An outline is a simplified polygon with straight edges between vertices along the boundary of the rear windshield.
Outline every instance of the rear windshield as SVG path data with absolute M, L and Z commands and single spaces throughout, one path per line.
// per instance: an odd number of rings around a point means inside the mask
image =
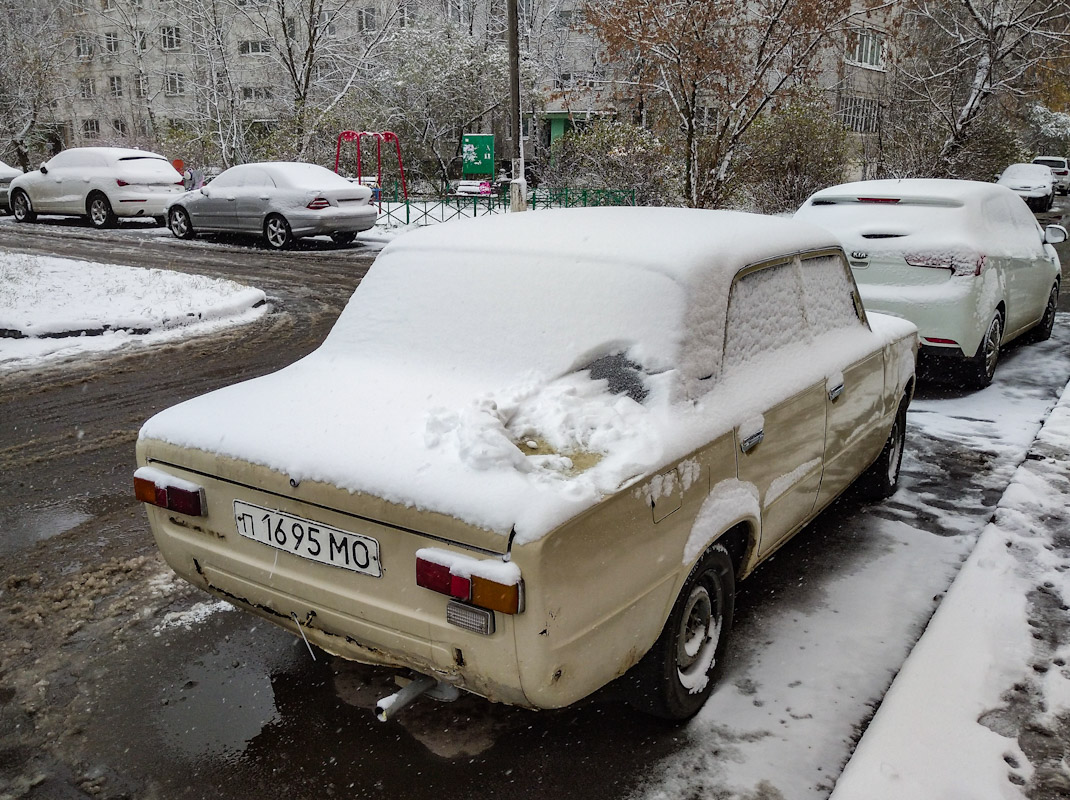
M 1067 161 L 1064 159 L 1058 159 L 1050 158 L 1052 159 L 1038 158 L 1033 161 L 1034 164 L 1046 166 L 1053 168 L 1067 169 Z

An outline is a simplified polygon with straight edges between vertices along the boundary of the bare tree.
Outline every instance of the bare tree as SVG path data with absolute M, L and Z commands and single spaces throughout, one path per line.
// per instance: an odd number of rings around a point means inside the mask
M 723 204 L 733 164 L 744 132 L 776 101 L 803 86 L 819 67 L 818 57 L 830 36 L 839 32 L 854 15 L 874 10 L 845 0 L 585 0 L 586 18 L 605 46 L 608 60 L 626 69 L 621 86 L 625 95 L 644 103 L 648 97 L 667 99 L 682 133 L 686 197 L 692 206 Z
M 56 129 L 55 107 L 67 93 L 62 77 L 72 60 L 68 21 L 64 7 L 47 0 L 1 0 L 0 9 L 5 23 L 0 28 L 0 50 L 4 55 L 4 67 L 0 72 L 0 127 L 14 153 L 14 160 L 22 169 L 27 170 L 46 139 L 53 139 L 44 149 L 57 149 L 61 142 Z
M 1038 91 L 1033 78 L 1042 66 L 1070 64 L 1070 7 L 1065 1 L 1035 0 L 911 0 L 906 9 L 905 37 L 914 45 L 906 50 L 899 65 L 906 89 L 914 100 L 922 102 L 944 130 L 935 171 L 955 175 L 955 159 L 987 112 L 1001 99 L 1030 97 Z

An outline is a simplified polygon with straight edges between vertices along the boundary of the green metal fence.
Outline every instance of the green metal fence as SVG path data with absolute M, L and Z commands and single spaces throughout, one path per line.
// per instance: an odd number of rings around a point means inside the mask
M 468 218 L 508 212 L 510 203 L 507 196 L 492 195 L 478 196 L 456 196 L 425 199 L 403 199 L 396 185 L 384 187 L 379 206 L 378 224 L 402 226 L 435 224 L 459 218 Z M 579 190 L 569 189 L 549 189 L 539 188 L 532 191 L 529 201 L 529 209 L 563 208 L 632 205 L 636 204 L 636 190 L 594 189 Z

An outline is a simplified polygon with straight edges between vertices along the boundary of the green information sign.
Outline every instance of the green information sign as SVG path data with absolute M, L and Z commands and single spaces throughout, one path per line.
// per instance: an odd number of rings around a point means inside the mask
M 495 175 L 494 147 L 494 134 L 465 134 L 462 138 L 463 175 Z

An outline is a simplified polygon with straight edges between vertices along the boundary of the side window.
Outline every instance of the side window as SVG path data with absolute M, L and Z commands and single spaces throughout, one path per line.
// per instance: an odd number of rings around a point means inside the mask
M 793 342 L 804 341 L 811 337 L 803 310 L 802 289 L 799 283 L 798 270 L 793 262 L 756 270 L 734 281 L 729 300 L 726 326 L 723 368 L 727 371 L 747 363 L 767 352 L 783 347 Z
M 847 273 L 847 268 L 841 257 L 833 255 L 806 258 L 801 261 L 801 286 L 807 317 L 815 335 L 830 330 L 863 326 L 856 304 L 855 288 Z
M 208 186 L 218 188 L 232 188 L 243 184 L 246 170 L 242 169 L 232 169 L 214 179 Z
M 246 187 L 275 187 L 274 182 L 268 174 L 260 169 L 250 169 L 245 174 L 242 185 Z

